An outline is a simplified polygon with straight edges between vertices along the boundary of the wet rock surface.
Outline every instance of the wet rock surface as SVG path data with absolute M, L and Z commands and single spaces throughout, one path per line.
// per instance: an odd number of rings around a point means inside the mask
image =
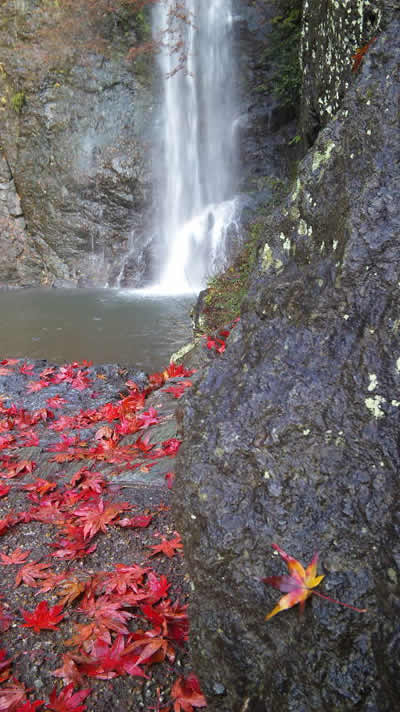
M 274 712 L 308 710 L 391 712 L 399 702 L 399 659 L 400 561 L 398 513 L 400 345 L 398 325 L 400 266 L 398 243 L 400 187 L 397 146 L 399 85 L 399 14 L 366 54 L 361 70 L 338 112 L 323 131 L 299 167 L 298 180 L 284 207 L 267 220 L 258 268 L 238 326 L 230 336 L 228 351 L 213 363 L 187 396 L 183 424 L 185 440 L 179 456 L 175 510 L 194 590 L 191 608 L 192 652 L 212 712 Z M 272 555 L 272 541 L 306 564 L 319 549 L 322 573 L 327 574 L 320 591 L 369 611 L 362 615 L 314 598 L 299 621 L 296 610 L 283 612 L 266 623 L 263 619 L 279 599 L 279 593 L 259 582 L 261 577 L 286 573 L 282 562 Z
M 99 712 L 116 709 L 135 712 L 173 706 L 174 684 L 192 671 L 186 641 L 188 583 L 183 565 L 180 542 L 169 505 L 173 477 L 165 478 L 166 466 L 157 468 L 162 459 L 168 462 L 168 471 L 174 470 L 177 439 L 174 412 L 180 391 L 188 386 L 187 379 L 169 370 L 148 376 L 136 369 L 125 369 L 114 364 L 92 367 L 85 363 L 58 365 L 26 359 L 2 359 L 0 365 L 0 520 L 1 542 L 0 625 L 2 637 L 1 697 L 8 708 L 8 698 L 18 694 L 20 703 L 36 705 L 72 690 L 88 698 L 87 709 Z M 126 647 L 128 640 L 157 635 L 168 636 L 168 658 L 143 655 L 143 675 L 138 669 L 118 667 L 119 654 L 108 662 L 108 669 L 87 670 L 68 688 L 69 679 L 65 664 L 77 671 L 74 660 L 89 661 L 94 650 L 87 637 L 78 643 L 76 636 L 84 628 L 100 644 Z M 56 626 L 47 626 L 43 618 L 37 628 L 24 625 L 39 604 L 60 609 Z M 86 610 L 85 599 L 124 613 L 108 621 L 109 628 L 98 628 L 93 616 L 96 609 Z M 100 529 L 86 530 L 78 543 L 79 520 L 95 510 L 104 517 Z M 155 626 L 156 605 L 173 608 L 174 630 Z M 156 550 L 161 541 L 175 546 L 166 554 Z M 74 596 L 61 599 L 69 585 L 77 586 Z M 140 598 L 127 600 L 125 593 L 134 589 Z M 131 590 L 126 582 L 131 572 L 136 578 Z M 143 615 L 144 601 L 148 600 L 148 622 Z M 138 435 L 144 447 L 134 452 Z M 163 445 L 167 440 L 170 448 L 160 456 Z M 29 578 L 27 569 L 40 574 Z

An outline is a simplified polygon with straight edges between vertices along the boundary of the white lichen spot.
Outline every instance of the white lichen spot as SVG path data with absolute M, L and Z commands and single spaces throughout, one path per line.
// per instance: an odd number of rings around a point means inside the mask
M 308 436 L 310 434 L 310 430 L 311 429 L 307 428 L 302 431 L 303 433 L 303 435 Z
M 264 479 L 268 479 L 267 480 L 271 478 L 271 474 L 267 469 L 264 473 Z
M 396 368 L 399 373 L 400 371 L 400 358 L 398 358 L 396 362 Z
M 349 319 L 349 315 L 347 314 L 343 314 L 343 319 L 347 321 Z
M 369 128 L 366 132 L 368 136 L 369 135 L 370 136 L 371 135 L 371 131 Z
M 350 159 L 354 159 L 354 153 L 351 153 L 350 155 Z
M 400 402 L 396 400 L 392 400 L 391 403 L 391 405 L 395 407 L 399 407 L 400 406 Z
M 385 414 L 381 407 L 381 404 L 385 403 L 386 399 L 382 396 L 378 395 L 373 396 L 375 397 L 369 397 L 365 399 L 365 404 L 368 409 L 376 419 L 382 418 Z
M 300 219 L 298 227 L 298 234 L 302 236 L 308 235 L 307 234 L 308 230 L 307 227 L 307 223 L 302 219 Z
M 291 244 L 289 238 L 286 238 L 283 244 L 283 249 L 288 252 L 290 252 L 291 246 Z
M 263 248 L 261 264 L 263 272 L 264 271 L 266 271 L 272 266 L 273 262 L 273 256 L 272 251 L 270 246 L 266 243 Z
M 294 202 L 296 201 L 300 191 L 301 183 L 299 177 L 298 179 L 297 177 L 296 184 L 291 195 L 291 201 Z
M 333 250 L 336 251 L 338 244 L 338 240 L 334 240 L 333 243 Z
M 369 380 L 368 391 L 370 392 L 374 391 L 378 384 L 378 382 L 376 374 L 369 374 Z
M 326 163 L 329 159 L 333 150 L 335 147 L 334 141 L 328 141 L 326 146 L 324 152 L 320 151 L 315 151 L 313 156 L 312 169 L 313 172 L 319 168 L 322 163 Z

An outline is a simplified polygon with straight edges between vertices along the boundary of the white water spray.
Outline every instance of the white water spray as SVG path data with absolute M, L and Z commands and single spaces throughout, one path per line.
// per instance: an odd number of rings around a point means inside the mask
M 159 58 L 164 87 L 163 97 L 161 174 L 158 216 L 158 231 L 166 251 L 160 282 L 155 288 L 166 293 L 197 291 L 203 287 L 208 276 L 224 263 L 225 243 L 234 223 L 235 206 L 233 197 L 236 157 L 233 127 L 234 111 L 232 31 L 232 0 L 160 0 L 154 11 L 154 31 L 156 39 L 162 38 L 163 44 Z M 171 45 L 178 44 L 182 40 L 181 66 L 177 72 L 177 53 L 171 50 Z M 177 19 L 177 6 L 181 10 Z

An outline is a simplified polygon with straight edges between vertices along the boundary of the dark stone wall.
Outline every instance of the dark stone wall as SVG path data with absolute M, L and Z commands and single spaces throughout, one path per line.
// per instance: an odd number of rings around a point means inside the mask
M 399 282 L 400 187 L 398 137 L 400 11 L 393 7 L 391 20 L 371 47 L 337 111 L 328 122 L 299 166 L 297 179 L 287 201 L 266 222 L 259 262 L 240 322 L 230 338 L 227 352 L 206 369 L 185 402 L 184 436 L 175 488 L 175 509 L 193 587 L 190 611 L 192 654 L 212 712 L 309 712 L 334 711 L 393 712 L 399 700 L 400 537 L 398 505 L 400 460 L 398 443 L 400 396 Z M 306 564 L 319 549 L 324 580 L 320 591 L 368 610 L 365 615 L 313 598 L 300 621 L 296 610 L 285 611 L 265 623 L 264 616 L 275 606 L 280 594 L 260 582 L 261 577 L 285 573 L 285 565 L 272 554 L 272 541 Z

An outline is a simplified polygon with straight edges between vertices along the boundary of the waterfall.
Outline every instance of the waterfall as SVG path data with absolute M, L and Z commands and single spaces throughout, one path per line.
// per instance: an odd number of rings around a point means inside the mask
M 159 61 L 163 85 L 161 132 L 162 154 L 157 159 L 160 174 L 156 231 L 164 248 L 159 287 L 162 291 L 175 293 L 199 290 L 203 287 L 208 276 L 223 266 L 227 242 L 231 233 L 235 215 L 234 186 L 236 155 L 233 127 L 234 111 L 234 66 L 232 46 L 232 0 L 160 0 L 154 10 L 154 35 L 161 44 Z

